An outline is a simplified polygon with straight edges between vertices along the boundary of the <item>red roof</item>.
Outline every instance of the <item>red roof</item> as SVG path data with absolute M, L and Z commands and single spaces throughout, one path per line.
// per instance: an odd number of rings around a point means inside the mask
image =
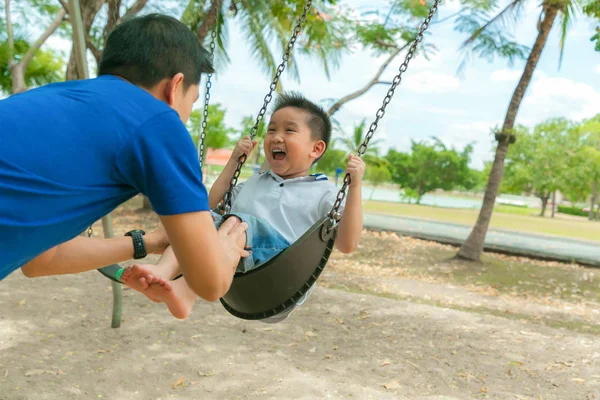
M 216 165 L 225 166 L 230 158 L 232 153 L 232 149 L 216 149 L 208 148 L 206 158 L 205 165 Z

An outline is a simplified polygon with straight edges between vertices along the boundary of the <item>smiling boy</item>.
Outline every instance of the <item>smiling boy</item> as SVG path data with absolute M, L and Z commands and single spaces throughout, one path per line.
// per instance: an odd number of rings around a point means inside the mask
M 267 261 L 289 246 L 332 209 L 338 189 L 325 175 L 308 173 L 313 164 L 323 156 L 331 137 L 331 121 L 322 108 L 298 94 L 283 94 L 276 101 L 263 144 L 269 170 L 252 176 L 247 181 L 237 185 L 233 193 L 231 214 L 249 225 L 246 235 L 246 248 L 250 255 L 243 259 L 238 267 L 238 272 L 246 272 Z M 156 265 L 135 265 L 127 269 L 122 276 L 123 282 L 146 295 L 153 301 L 164 302 L 176 318 L 186 318 L 190 314 L 196 297 L 183 280 L 168 281 L 180 272 L 177 260 L 169 249 Z M 362 210 L 361 187 L 365 166 L 361 158 L 351 154 L 345 171 L 352 176 L 347 199 L 343 207 L 343 216 L 339 225 L 335 246 L 340 252 L 349 253 L 357 248 L 362 233 Z M 237 166 L 238 158 L 243 154 L 249 155 L 256 144 L 247 137 L 239 141 L 227 165 L 212 187 L 209 196 L 209 204 L 214 208 L 222 200 Z M 276 316 L 266 322 L 276 322 L 287 317 L 290 313 Z M 222 218 L 219 214 L 213 214 L 216 224 L 220 225 Z

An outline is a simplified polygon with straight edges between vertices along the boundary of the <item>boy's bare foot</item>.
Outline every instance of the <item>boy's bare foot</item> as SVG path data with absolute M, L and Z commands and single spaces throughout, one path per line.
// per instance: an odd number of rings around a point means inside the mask
M 153 277 L 160 279 L 166 280 L 165 278 L 160 276 L 160 268 L 158 268 L 153 264 L 135 264 L 125 269 L 121 276 L 120 280 L 125 284 L 135 290 L 147 296 L 151 300 L 155 302 L 162 302 L 150 294 L 147 290 Z
M 179 319 L 186 319 L 190 314 L 192 309 L 193 303 L 185 300 L 181 291 L 172 287 L 171 282 L 165 279 L 152 276 L 149 276 L 145 278 L 149 286 L 144 292 L 149 298 L 155 298 L 159 302 L 164 302 L 173 316 Z

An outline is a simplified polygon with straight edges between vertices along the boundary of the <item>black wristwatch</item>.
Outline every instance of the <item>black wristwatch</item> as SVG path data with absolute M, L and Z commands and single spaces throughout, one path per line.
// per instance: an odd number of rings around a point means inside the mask
M 137 230 L 132 230 L 126 233 L 125 232 L 125 236 L 131 236 L 133 241 L 134 250 L 134 254 L 133 259 L 140 259 L 146 257 L 147 253 L 143 236 L 146 232 L 142 230 L 136 229 Z

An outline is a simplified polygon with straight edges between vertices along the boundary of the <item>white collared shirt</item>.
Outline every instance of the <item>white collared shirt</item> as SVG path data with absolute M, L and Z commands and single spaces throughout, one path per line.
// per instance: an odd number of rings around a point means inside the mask
M 333 206 L 339 189 L 322 174 L 316 174 L 285 180 L 273 172 L 269 170 L 251 176 L 248 180 L 237 185 L 232 192 L 232 213 L 246 213 L 266 221 L 291 243 L 300 237 L 316 222 L 328 214 Z M 343 210 L 343 202 L 339 212 Z

